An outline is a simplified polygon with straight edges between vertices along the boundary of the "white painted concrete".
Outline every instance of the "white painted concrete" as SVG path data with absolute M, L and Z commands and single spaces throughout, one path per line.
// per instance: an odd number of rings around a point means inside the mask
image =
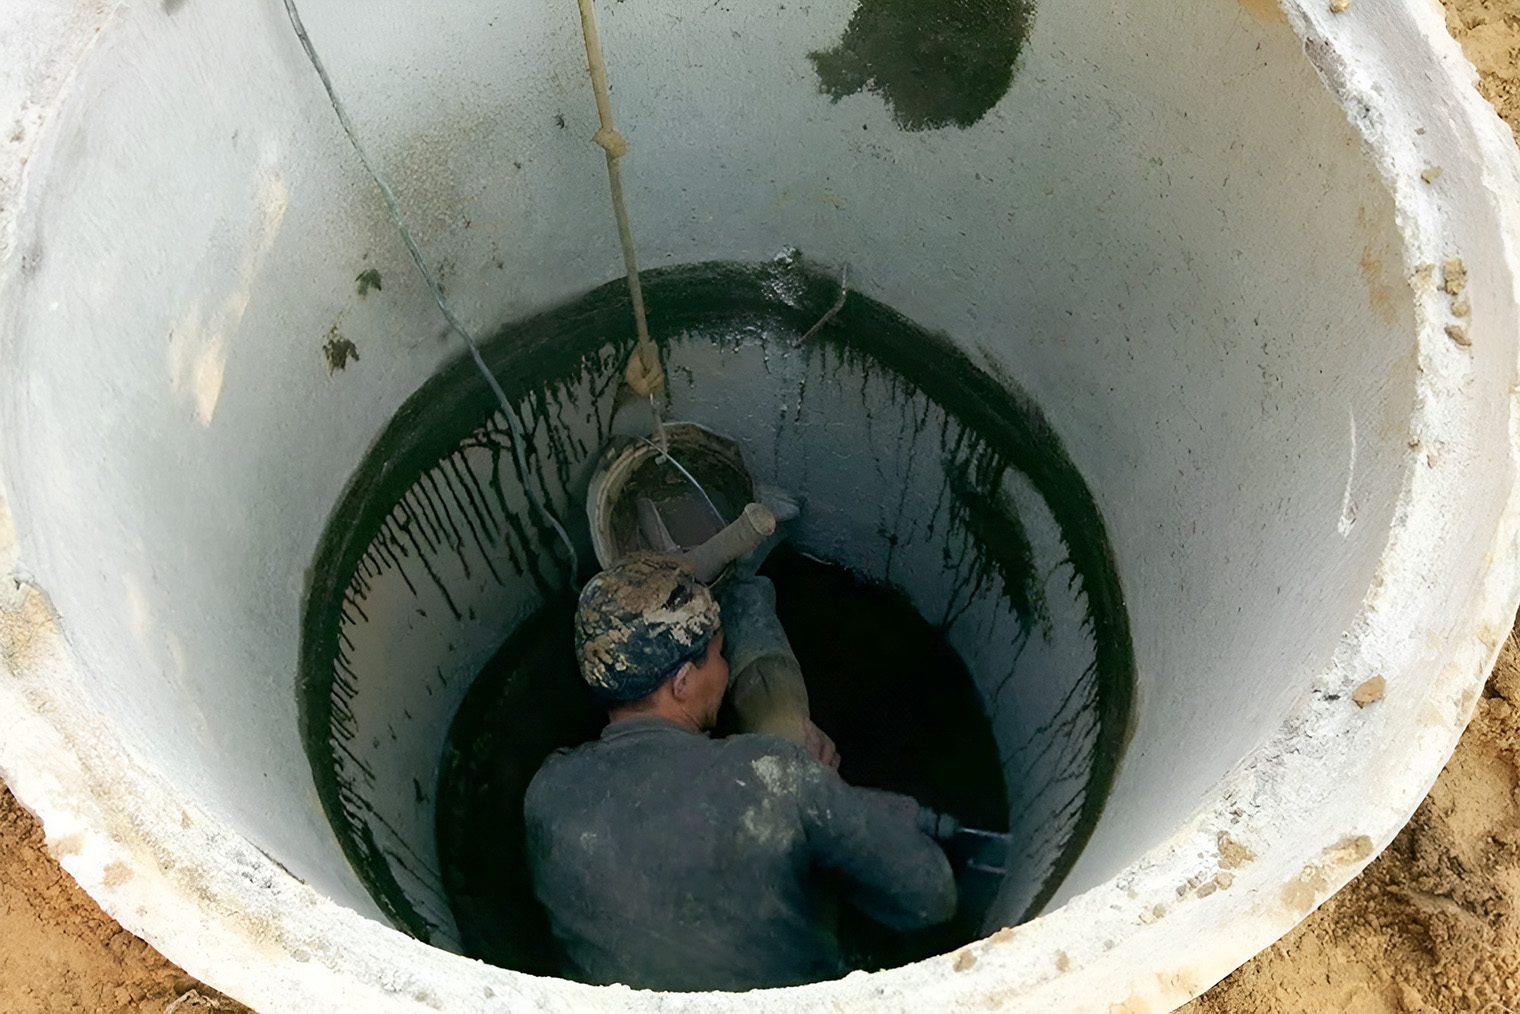
M 66 866 L 111 913 L 195 974 L 264 1011 L 590 1009 L 943 1009 L 987 1001 L 1008 1010 L 1164 1009 L 1198 992 L 1285 930 L 1359 869 L 1411 814 L 1455 742 L 1516 607 L 1515 416 L 1520 159 L 1429 4 L 1354 4 L 1346 14 L 1290 0 L 1287 23 L 1234 5 L 1046 6 L 1009 94 L 974 128 L 903 133 L 869 92 L 833 104 L 818 94 L 806 52 L 833 44 L 850 13 L 844 2 L 722 10 L 694 0 L 606 6 L 602 24 L 628 159 L 629 198 L 645 264 L 768 257 L 786 244 L 851 268 L 858 287 L 951 338 L 1037 396 L 1102 506 L 1130 604 L 1138 670 L 1137 726 L 1105 817 L 1051 912 L 951 958 L 811 987 L 719 999 L 592 989 L 487 969 L 384 928 L 325 824 L 296 731 L 294 681 L 303 572 L 349 470 L 406 395 L 455 353 L 275 4 L 169 0 L 162 5 L 34 3 L 4 39 L 0 172 L 0 558 L 15 578 L 0 589 L 0 774 L 41 817 Z M 521 4 L 349 5 L 311 0 L 307 24 L 465 320 L 483 329 L 548 305 L 618 274 L 573 9 Z M 1450 257 L 1466 264 L 1470 348 L 1448 339 L 1457 300 L 1437 288 Z M 360 361 L 330 376 L 319 351 L 334 325 L 359 346 Z M 1358 710 L 1349 691 L 1374 674 L 1388 679 L 1387 698 Z M 385 277 L 384 293 L 358 298 L 352 279 L 371 265 Z

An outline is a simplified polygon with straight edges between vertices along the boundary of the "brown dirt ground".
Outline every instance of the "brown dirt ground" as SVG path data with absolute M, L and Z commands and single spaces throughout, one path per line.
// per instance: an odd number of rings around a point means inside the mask
M 1480 75 L 1479 89 L 1516 133 L 1520 135 L 1520 4 L 1513 0 L 1445 0 L 1447 28 L 1461 45 L 1465 54 L 1476 66 Z
M 1291 933 L 1181 1011 L 1191 1014 L 1520 1014 L 1520 646 L 1512 633 L 1466 734 L 1429 796 L 1389 849 L 1360 876 Z M 4 1014 L 184 1014 L 208 1010 L 252 1014 L 246 1008 L 191 979 L 146 944 L 112 923 L 47 854 L 39 826 L 0 785 L 0 1011 Z M 1520 0 L 1446 0 L 1447 25 L 1482 75 L 1479 88 L 1514 130 L 1520 133 Z
M 252 1014 L 245 1008 L 191 979 L 146 944 L 111 921 L 47 853 L 39 823 L 0 784 L 0 1011 L 4 1014 L 163 1014 L 172 1008 L 174 1014 L 211 1010 Z

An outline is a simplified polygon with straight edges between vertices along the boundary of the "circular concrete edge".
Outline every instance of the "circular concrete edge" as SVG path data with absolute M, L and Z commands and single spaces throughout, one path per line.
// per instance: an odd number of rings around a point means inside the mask
M 44 595 L 19 569 L 13 526 L 0 492 L 0 773 L 22 804 L 42 819 L 50 851 L 108 913 L 196 976 L 261 1011 L 699 1010 L 920 1009 L 973 1003 L 1011 1011 L 1166 1011 L 1193 997 L 1289 929 L 1364 867 L 1407 821 L 1457 742 L 1520 601 L 1515 396 L 1508 394 L 1502 455 L 1494 447 L 1492 419 L 1474 418 L 1473 354 L 1495 348 L 1512 384 L 1520 332 L 1520 160 L 1510 135 L 1473 87 L 1476 78 L 1431 5 L 1403 0 L 1331 14 L 1326 3 L 1288 3 L 1285 11 L 1311 59 L 1364 138 L 1395 199 L 1419 324 L 1419 390 L 1406 488 L 1377 579 L 1335 658 L 1282 723 L 1171 838 L 1110 880 L 1035 921 L 914 966 L 811 986 L 738 995 L 635 993 L 520 975 L 438 951 L 324 899 L 211 815 L 189 811 L 77 691 L 87 682 Z M 1456 253 L 1463 256 L 1485 298 L 1475 302 L 1470 351 L 1448 340 L 1445 297 L 1421 270 Z M 1490 538 L 1475 547 L 1464 524 L 1477 500 L 1493 521 Z M 1386 698 L 1359 709 L 1350 690 L 1378 674 L 1387 682 Z M 1436 164 L 1444 170 L 1436 186 L 1420 176 Z M 0 180 L 14 180 L 20 162 L 0 167 Z M 0 218 L 0 251 L 13 224 Z

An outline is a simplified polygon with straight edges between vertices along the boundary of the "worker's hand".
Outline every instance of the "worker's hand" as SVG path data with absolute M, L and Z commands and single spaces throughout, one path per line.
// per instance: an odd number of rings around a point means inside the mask
M 882 813 L 892 819 L 915 828 L 919 827 L 920 804 L 912 797 L 899 793 L 875 788 L 858 787 L 854 790 L 860 794 Z
M 824 765 L 837 772 L 840 764 L 840 759 L 835 742 L 809 719 L 804 719 L 805 749 Z

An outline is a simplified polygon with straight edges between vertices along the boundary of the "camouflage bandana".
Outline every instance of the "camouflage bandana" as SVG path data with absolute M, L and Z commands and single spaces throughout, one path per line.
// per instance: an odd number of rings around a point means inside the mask
M 641 699 L 654 691 L 682 663 L 699 659 L 720 627 L 719 607 L 711 594 L 682 563 L 670 557 L 642 552 L 626 556 L 592 578 L 580 593 L 575 619 L 574 643 L 582 677 L 604 702 L 626 702 Z

